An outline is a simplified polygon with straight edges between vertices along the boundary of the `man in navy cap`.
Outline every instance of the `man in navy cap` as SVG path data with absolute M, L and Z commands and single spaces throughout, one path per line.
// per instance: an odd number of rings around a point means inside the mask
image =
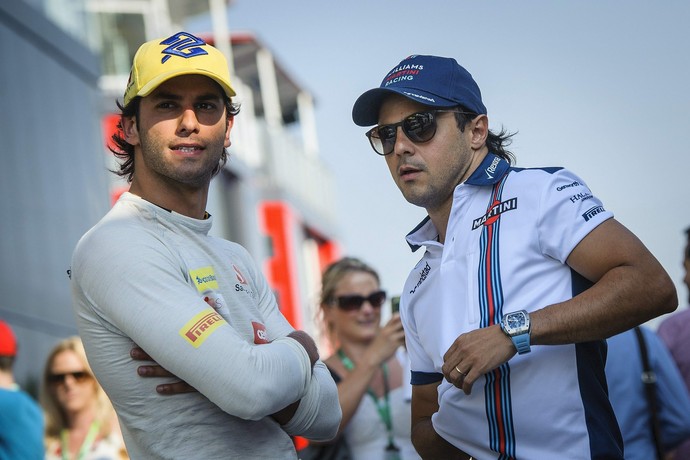
M 423 458 L 623 459 L 622 437 L 608 399 L 604 370 L 606 351 L 605 338 L 677 308 L 675 286 L 657 260 L 633 234 L 618 222 L 580 177 L 563 168 L 515 168 L 513 155 L 506 149 L 512 134 L 492 132 L 478 85 L 468 71 L 451 58 L 416 55 L 404 59 L 387 74 L 380 86 L 363 93 L 354 104 L 353 119 L 358 126 L 374 126 L 366 134 L 374 151 L 384 157 L 395 183 L 410 203 L 425 208 L 429 216 L 405 237 L 413 252 L 423 246 L 426 250 L 406 281 L 401 302 L 401 312 L 412 369 L 412 439 Z

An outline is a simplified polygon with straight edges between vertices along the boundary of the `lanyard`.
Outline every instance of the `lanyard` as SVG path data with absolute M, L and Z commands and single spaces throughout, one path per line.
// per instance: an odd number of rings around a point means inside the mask
M 94 421 L 91 425 L 78 453 L 76 460 L 83 460 L 89 452 L 94 442 L 99 429 L 99 421 Z M 66 428 L 61 431 L 61 440 L 62 460 L 69 460 L 68 431 Z
M 381 368 L 384 379 L 384 396 L 383 401 L 379 398 L 371 388 L 367 386 L 367 393 L 371 396 L 375 403 L 380 417 L 384 424 L 385 424 L 388 436 L 388 444 L 385 450 L 396 452 L 399 450 L 394 442 L 389 397 L 388 370 L 386 363 L 382 363 Z M 343 365 L 348 371 L 352 371 L 355 367 L 353 361 L 346 355 L 342 349 L 338 349 L 337 353 Z

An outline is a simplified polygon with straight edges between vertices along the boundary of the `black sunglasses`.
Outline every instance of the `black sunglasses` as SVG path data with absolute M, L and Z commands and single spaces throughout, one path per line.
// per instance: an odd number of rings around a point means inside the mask
M 90 373 L 83 371 L 79 371 L 75 372 L 70 372 L 58 374 L 50 374 L 47 376 L 47 380 L 51 385 L 55 385 L 64 384 L 67 376 L 71 376 L 76 382 L 82 382 L 91 377 Z
M 397 123 L 376 126 L 366 133 L 372 147 L 377 154 L 382 155 L 387 155 L 393 152 L 397 136 L 397 128 L 400 126 L 407 138 L 416 143 L 422 143 L 430 141 L 435 135 L 437 127 L 436 113 L 460 113 L 474 115 L 470 113 L 457 110 L 434 110 L 432 111 L 414 113 Z
M 335 302 L 339 309 L 346 311 L 350 311 L 359 310 L 366 301 L 370 303 L 373 308 L 380 308 L 386 300 L 386 291 L 377 291 L 364 298 L 362 295 L 346 295 L 335 298 Z

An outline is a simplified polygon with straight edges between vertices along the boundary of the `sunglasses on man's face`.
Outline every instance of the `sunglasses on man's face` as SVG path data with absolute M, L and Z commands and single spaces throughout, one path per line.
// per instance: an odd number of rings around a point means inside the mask
M 470 113 L 456 110 L 434 110 L 432 111 L 414 113 L 397 123 L 376 126 L 366 133 L 372 147 L 377 154 L 382 155 L 387 155 L 393 152 L 397 137 L 397 128 L 401 127 L 406 137 L 413 142 L 418 143 L 422 143 L 430 141 L 435 135 L 437 128 L 436 113 Z
M 361 308 L 365 301 L 370 303 L 372 307 L 377 309 L 382 306 L 386 299 L 386 291 L 377 291 L 366 297 L 359 295 L 347 295 L 336 297 L 335 302 L 339 309 L 346 311 L 353 311 L 361 309 Z
M 56 374 L 48 374 L 47 379 L 48 383 L 52 385 L 60 385 L 65 383 L 67 376 L 71 376 L 76 382 L 80 383 L 92 377 L 88 372 L 82 371 L 75 371 L 77 372 L 72 372 Z

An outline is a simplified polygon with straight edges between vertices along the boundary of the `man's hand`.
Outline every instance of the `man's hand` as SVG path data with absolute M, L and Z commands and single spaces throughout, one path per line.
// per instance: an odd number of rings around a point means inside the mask
M 135 347 L 130 351 L 130 355 L 134 360 L 141 361 L 150 361 L 154 363 L 153 365 L 143 365 L 138 367 L 137 370 L 138 375 L 142 377 L 177 377 L 156 363 L 144 350 L 139 347 Z M 196 389 L 184 381 L 178 381 L 178 382 L 156 385 L 156 391 L 162 395 L 172 395 L 197 391 Z
M 277 412 L 270 416 L 280 424 L 284 425 L 288 423 L 292 418 L 296 412 L 299 406 L 300 402 L 301 401 L 297 401 Z
M 489 327 L 475 330 L 461 335 L 457 338 L 444 355 L 444 364 L 441 369 L 447 381 L 457 387 L 462 389 L 465 394 L 470 394 L 474 382 L 484 374 L 493 370 L 506 362 L 516 354 L 516 349 L 512 342 L 501 329 L 499 325 L 494 325 Z
M 305 332 L 301 330 L 296 330 L 292 332 L 287 336 L 299 342 L 306 351 L 309 357 L 311 364 L 312 370 L 319 357 L 318 349 L 313 339 Z

